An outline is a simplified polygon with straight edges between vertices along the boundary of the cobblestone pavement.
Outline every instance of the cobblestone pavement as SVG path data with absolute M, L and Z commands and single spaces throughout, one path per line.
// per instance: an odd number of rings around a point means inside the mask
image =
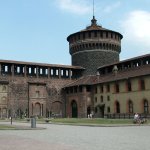
M 0 130 L 0 150 L 149 150 L 150 148 L 150 126 L 144 126 L 118 127 L 99 127 L 77 126 L 59 125 L 49 124 L 38 124 L 37 127 L 43 127 L 48 129 L 42 130 Z M 24 123 L 14 123 L 17 124 L 15 125 L 20 124 L 24 126 L 30 126 L 30 124 Z

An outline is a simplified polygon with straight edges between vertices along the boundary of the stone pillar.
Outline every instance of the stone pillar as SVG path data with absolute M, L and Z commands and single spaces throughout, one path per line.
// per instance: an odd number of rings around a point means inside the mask
M 36 67 L 36 77 L 39 78 L 39 67 Z
M 133 66 L 133 62 L 130 63 L 131 67 L 132 69 L 134 65 Z
M 140 66 L 143 66 L 143 60 L 141 58 L 140 62 Z
M 48 78 L 50 78 L 50 68 L 48 68 Z
M 14 77 L 14 65 L 13 63 L 11 67 L 12 77 Z
M 68 74 L 69 72 L 69 79 L 71 79 L 71 70 L 70 68 Z
M 61 77 L 61 71 L 60 67 L 58 71 L 59 76 L 59 80 Z
M 24 76 L 27 77 L 27 66 L 24 66 Z

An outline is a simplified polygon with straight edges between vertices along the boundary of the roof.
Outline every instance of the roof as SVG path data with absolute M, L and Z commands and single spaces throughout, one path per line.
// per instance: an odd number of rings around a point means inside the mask
M 48 67 L 56 67 L 61 68 L 76 69 L 85 69 L 83 67 L 77 66 L 66 65 L 52 64 L 43 63 L 29 62 L 20 61 L 8 60 L 1 60 L 0 58 L 0 63 L 12 64 L 27 65 L 37 66 Z
M 131 61 L 135 61 L 133 60 L 137 61 L 136 60 L 148 57 L 150 57 L 150 54 L 146 54 L 144 55 L 135 57 L 124 60 L 117 62 L 112 63 L 105 65 L 102 66 L 98 68 L 98 69 L 111 66 L 114 65 L 115 65 L 128 62 Z
M 69 41 L 69 38 L 74 35 L 82 32 L 93 31 L 109 31 L 120 35 L 121 39 L 124 37 L 118 32 L 114 31 L 104 28 L 96 23 L 98 21 L 94 18 L 96 17 L 94 15 L 93 18 L 91 21 L 91 25 L 86 27 L 86 29 L 84 29 L 78 32 L 72 34 L 67 37 L 67 41 Z
M 146 65 L 145 65 L 134 68 L 131 68 L 123 71 L 119 71 L 117 74 L 113 74 L 113 73 L 101 76 L 96 75 L 94 76 L 86 76 L 79 79 L 75 81 L 70 84 L 69 84 L 65 87 L 69 87 L 83 85 L 91 85 L 103 83 L 112 82 L 120 80 L 123 80 L 136 77 L 150 75 L 150 64 Z

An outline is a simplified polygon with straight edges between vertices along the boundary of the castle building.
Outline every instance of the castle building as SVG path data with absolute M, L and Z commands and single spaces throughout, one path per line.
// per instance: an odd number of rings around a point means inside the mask
M 0 118 L 11 117 L 29 117 L 33 116 L 44 117 L 56 116 L 55 117 L 85 118 L 90 114 L 98 118 L 104 117 L 111 118 L 130 118 L 136 112 L 149 117 L 150 107 L 150 54 L 137 57 L 122 61 L 119 60 L 119 55 L 121 51 L 121 39 L 124 37 L 118 32 L 106 29 L 96 23 L 98 22 L 93 15 L 90 26 L 83 30 L 72 34 L 67 37 L 67 41 L 69 42 L 69 50 L 72 60 L 72 65 L 61 65 L 47 64 L 28 62 L 24 62 L 8 60 L 0 60 Z

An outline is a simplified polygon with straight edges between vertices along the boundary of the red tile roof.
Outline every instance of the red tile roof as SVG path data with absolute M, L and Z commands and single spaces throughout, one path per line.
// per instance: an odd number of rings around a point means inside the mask
M 127 79 L 141 76 L 145 76 L 150 75 L 150 64 L 146 65 L 145 65 L 133 68 L 127 69 L 128 70 L 119 71 L 116 75 L 112 73 L 101 76 L 86 76 L 79 79 L 75 81 L 70 84 L 69 84 L 65 87 L 69 87 L 83 85 L 92 85 L 102 83 L 113 82 L 115 81 Z

